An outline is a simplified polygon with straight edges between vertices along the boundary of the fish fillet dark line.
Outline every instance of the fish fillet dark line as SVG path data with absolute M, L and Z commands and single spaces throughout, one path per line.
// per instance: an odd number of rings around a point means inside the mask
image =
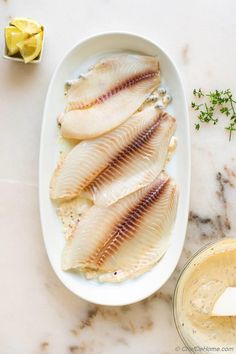
M 142 218 L 148 211 L 155 201 L 164 193 L 166 188 L 168 184 L 169 178 L 167 178 L 161 181 L 148 192 L 138 203 L 123 219 L 124 220 L 114 226 L 114 231 L 111 232 L 111 235 L 104 245 L 95 254 L 91 256 L 89 261 L 96 261 L 97 266 L 100 267 L 105 261 L 107 257 L 116 252 L 112 252 L 112 251 L 118 240 L 119 242 L 119 247 L 126 239 L 131 239 L 137 229 L 140 222 Z
M 113 173 L 121 166 L 126 163 L 128 158 L 132 156 L 143 148 L 148 144 L 163 120 L 167 119 L 168 115 L 163 111 L 157 118 L 156 122 L 148 127 L 142 132 L 135 137 L 132 142 L 114 157 L 108 165 L 94 181 L 88 186 L 88 190 L 92 190 L 94 188 L 98 188 L 100 184 L 102 184 L 105 179 L 110 177 L 114 177 Z
M 119 84 L 114 87 L 91 102 L 86 103 L 76 102 L 70 102 L 67 108 L 67 111 L 79 109 L 81 110 L 83 109 L 87 109 L 97 104 L 99 104 L 103 103 L 110 98 L 116 94 L 123 90 L 131 87 L 140 82 L 153 77 L 160 74 L 158 72 L 154 72 L 150 71 L 149 72 L 143 73 L 136 75 L 131 78 L 126 80 Z
M 175 129 L 176 124 L 174 118 L 157 110 L 154 105 L 144 107 L 143 110 L 135 114 L 125 123 L 111 132 L 97 139 L 82 141 L 72 149 L 58 166 L 53 175 L 50 185 L 50 194 L 52 199 L 71 199 L 84 192 L 96 205 L 105 206 L 111 205 L 120 199 L 151 183 L 159 174 L 163 168 L 167 157 L 169 143 Z
M 178 189 L 173 179 L 164 172 L 161 172 L 156 179 L 146 186 L 119 200 L 114 204 L 107 207 L 93 205 L 81 219 L 80 223 L 75 230 L 72 238 L 67 243 L 62 256 L 62 266 L 63 270 L 77 269 L 79 271 L 84 273 L 90 279 L 97 279 L 103 282 L 118 282 L 139 276 L 156 264 L 165 253 L 169 245 L 172 234 L 172 229 L 177 209 L 178 195 Z

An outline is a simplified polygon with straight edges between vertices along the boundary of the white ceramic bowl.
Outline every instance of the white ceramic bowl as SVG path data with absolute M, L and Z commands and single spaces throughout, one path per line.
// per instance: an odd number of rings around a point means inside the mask
M 45 244 L 52 267 L 57 275 L 67 288 L 82 298 L 94 303 L 105 305 L 124 305 L 136 302 L 147 297 L 159 289 L 167 280 L 174 270 L 179 259 L 184 242 L 188 216 L 190 180 L 190 143 L 189 126 L 185 96 L 181 79 L 175 65 L 168 55 L 157 44 L 137 35 L 125 33 L 104 33 L 87 39 L 76 45 L 66 55 L 55 71 L 49 87 L 45 106 L 41 137 L 39 177 L 39 194 L 41 221 Z M 180 191 L 180 195 L 176 221 L 173 229 L 171 243 L 166 253 L 160 261 L 149 271 L 135 279 L 116 284 L 102 283 L 86 279 L 82 276 L 61 270 L 61 253 L 65 243 L 61 223 L 49 198 L 49 181 L 58 159 L 59 150 L 58 137 L 58 131 L 56 120 L 58 113 L 64 109 L 64 84 L 68 79 L 72 79 L 85 72 L 98 58 L 115 52 L 132 52 L 158 56 L 160 61 L 162 80 L 161 84 L 168 90 L 173 97 L 173 101 L 167 110 L 176 116 L 178 125 L 176 133 L 178 144 L 177 150 L 173 159 L 168 165 L 167 171 L 175 178 Z
M 4 35 L 4 49 L 3 58 L 9 60 L 13 61 L 18 62 L 24 63 L 24 59 L 20 56 L 9 56 L 8 53 L 7 47 L 5 39 L 5 33 Z M 39 56 L 35 59 L 28 63 L 29 64 L 39 64 L 41 62 L 43 53 L 44 46 L 45 34 L 45 27 L 43 26 L 41 26 L 43 31 L 42 46 Z

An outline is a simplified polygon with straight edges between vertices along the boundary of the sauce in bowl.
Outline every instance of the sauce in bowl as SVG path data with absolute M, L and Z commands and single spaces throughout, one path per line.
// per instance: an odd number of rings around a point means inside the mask
M 192 258 L 185 268 L 178 282 L 175 293 L 174 302 L 174 315 L 178 331 L 184 342 L 191 351 L 198 353 L 204 353 L 207 348 L 221 348 L 217 351 L 228 351 L 231 353 L 236 353 L 236 316 L 212 316 L 211 313 L 215 302 L 227 287 L 236 287 L 236 240 L 232 239 L 227 239 L 209 245 Z

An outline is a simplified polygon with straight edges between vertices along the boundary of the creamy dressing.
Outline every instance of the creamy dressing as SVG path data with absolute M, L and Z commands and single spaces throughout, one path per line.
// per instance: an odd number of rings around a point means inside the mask
M 236 240 L 225 240 L 216 243 L 196 256 L 187 267 L 182 276 L 179 282 L 177 290 L 176 307 L 176 314 L 178 325 L 186 340 L 192 347 L 197 346 L 222 347 L 232 347 L 229 353 L 236 353 L 236 316 L 225 316 L 219 317 L 211 315 L 214 304 L 227 287 L 236 287 Z M 198 353 L 205 352 L 198 350 Z

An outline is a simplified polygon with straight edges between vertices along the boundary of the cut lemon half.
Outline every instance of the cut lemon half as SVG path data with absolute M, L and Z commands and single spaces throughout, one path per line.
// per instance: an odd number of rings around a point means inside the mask
M 42 48 L 43 32 L 41 31 L 40 33 L 36 34 L 25 40 L 17 44 L 18 47 L 20 51 L 20 53 L 23 58 L 25 63 L 28 63 L 37 58 L 40 53 Z
M 39 33 L 41 30 L 41 25 L 37 22 L 31 19 L 16 17 L 18 18 L 14 18 L 10 23 L 10 25 L 13 25 L 23 32 L 31 35 Z
M 17 45 L 20 42 L 24 40 L 28 37 L 28 33 L 24 33 L 17 28 L 13 26 L 7 26 L 5 29 L 5 38 L 8 51 L 9 56 L 10 55 L 13 55 L 17 53 L 19 50 L 19 49 Z

